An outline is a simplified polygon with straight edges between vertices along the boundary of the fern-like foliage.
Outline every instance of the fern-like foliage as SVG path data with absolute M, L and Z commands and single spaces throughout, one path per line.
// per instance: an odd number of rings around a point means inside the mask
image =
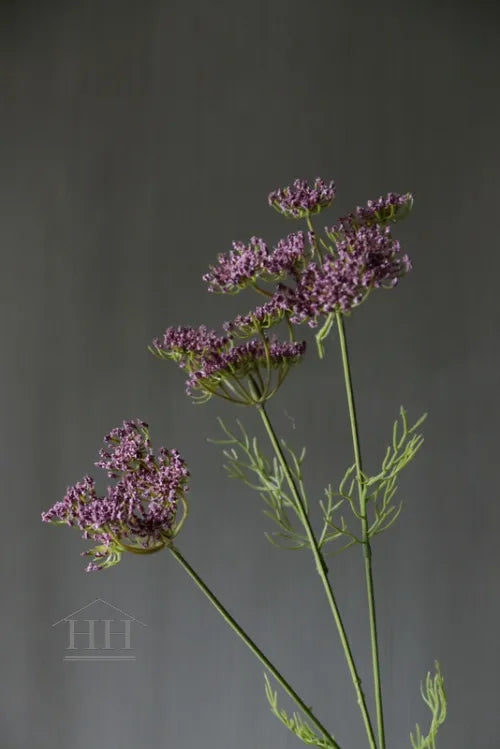
M 241 480 L 244 484 L 258 492 L 266 507 L 264 512 L 278 527 L 277 531 L 265 535 L 274 545 L 288 549 L 298 549 L 310 546 L 307 536 L 296 527 L 303 511 L 307 511 L 307 500 L 303 483 L 302 466 L 305 456 L 305 447 L 298 456 L 283 440 L 282 445 L 286 452 L 288 465 L 301 497 L 302 506 L 298 507 L 291 495 L 283 470 L 276 458 L 270 459 L 261 451 L 257 438 L 250 438 L 241 422 L 237 421 L 239 434 L 231 431 L 219 417 L 219 423 L 227 439 L 209 441 L 225 446 L 223 454 L 226 461 L 224 467 L 229 477 Z
M 321 549 L 325 544 L 342 539 L 344 543 L 332 553 L 337 554 L 355 544 L 362 542 L 358 535 L 350 530 L 346 520 L 344 510 L 349 509 L 352 515 L 361 521 L 361 516 L 357 508 L 357 499 L 355 499 L 355 491 L 356 481 L 355 474 L 356 466 L 352 465 L 347 470 L 336 492 L 329 486 L 325 489 L 326 501 L 319 501 L 323 514 L 324 525 L 319 540 L 319 545 Z
M 391 444 L 388 445 L 379 473 L 371 476 L 363 472 L 358 478 L 355 464 L 349 466 L 336 492 L 329 486 L 325 491 L 327 501 L 320 502 L 323 513 L 324 525 L 320 540 L 320 546 L 339 539 L 343 540 L 343 545 L 332 553 L 337 553 L 357 543 L 362 543 L 360 536 L 351 530 L 345 516 L 345 509 L 349 509 L 351 515 L 361 522 L 362 518 L 361 511 L 362 502 L 366 509 L 368 524 L 368 538 L 379 534 L 391 527 L 398 517 L 403 503 L 395 503 L 394 498 L 398 488 L 398 475 L 413 459 L 423 443 L 423 436 L 416 431 L 426 418 L 426 413 L 410 427 L 405 410 L 401 408 L 399 418 L 394 422 Z
M 319 502 L 323 517 L 323 527 L 317 540 L 320 548 L 333 542 L 340 542 L 331 553 L 336 554 L 356 544 L 363 543 L 360 526 L 362 520 L 361 507 L 365 506 L 368 519 L 368 538 L 379 534 L 391 527 L 400 513 L 403 504 L 394 502 L 399 474 L 413 458 L 423 443 L 423 438 L 417 431 L 425 418 L 425 414 L 413 426 L 409 425 L 405 409 L 401 408 L 400 414 L 393 427 L 392 442 L 387 448 L 380 471 L 373 476 L 363 473 L 358 477 L 355 464 L 349 466 L 336 491 L 329 485 L 325 491 L 325 499 Z M 305 448 L 298 454 L 281 439 L 291 475 L 300 495 L 300 505 L 294 500 L 282 467 L 276 457 L 270 459 L 261 449 L 257 439 L 249 436 L 241 422 L 237 420 L 237 430 L 231 430 L 223 421 L 218 419 L 226 439 L 210 441 L 223 445 L 224 465 L 229 477 L 241 480 L 244 484 L 258 492 L 266 506 L 265 513 L 277 527 L 276 531 L 265 534 L 270 542 L 281 548 L 292 549 L 310 548 L 310 543 L 304 525 L 304 514 L 308 514 L 308 502 L 305 489 L 302 469 L 305 456 Z
M 415 734 L 410 733 L 410 738 L 413 749 L 436 749 L 436 737 L 439 727 L 445 722 L 447 707 L 447 701 L 444 686 L 444 680 L 441 673 L 439 664 L 436 660 L 435 665 L 436 672 L 433 678 L 429 671 L 426 676 L 425 687 L 422 683 L 420 689 L 423 700 L 428 706 L 431 712 L 431 721 L 428 734 L 423 737 L 420 727 L 416 723 Z
M 266 673 L 265 676 L 265 686 L 266 696 L 273 714 L 296 736 L 305 744 L 317 747 L 321 749 L 338 749 L 338 745 L 332 735 L 331 740 L 325 736 L 318 735 L 304 719 L 295 711 L 290 717 L 285 710 L 279 708 L 277 692 L 272 687 Z
M 412 426 L 409 425 L 405 409 L 401 407 L 399 418 L 394 422 L 393 429 L 392 443 L 387 448 L 380 472 L 374 476 L 363 478 L 367 504 L 370 503 L 373 509 L 373 518 L 369 528 L 369 535 L 373 536 L 387 530 L 396 520 L 403 504 L 394 505 L 393 499 L 398 487 L 397 480 L 400 472 L 411 462 L 422 445 L 424 440 L 423 436 L 416 432 L 426 418 L 426 414 L 422 415 Z

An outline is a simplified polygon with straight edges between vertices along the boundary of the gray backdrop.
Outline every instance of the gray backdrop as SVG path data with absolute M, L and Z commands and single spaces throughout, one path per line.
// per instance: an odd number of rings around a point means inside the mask
M 413 217 L 396 231 L 414 260 L 414 270 L 394 293 L 377 293 L 348 322 L 366 464 L 375 468 L 401 403 L 413 417 L 429 410 L 425 448 L 402 479 L 403 514 L 391 532 L 377 540 L 374 550 L 389 747 L 409 747 L 408 730 L 428 718 L 418 694 L 419 681 L 438 657 L 447 680 L 450 716 L 438 742 L 441 749 L 498 748 L 499 510 L 497 472 L 498 376 L 497 313 L 498 257 L 496 219 L 499 182 L 498 18 L 492 3 L 260 0 L 256 2 L 191 0 L 24 2 L 1 3 L 1 62 L 2 433 L 2 749 L 257 747 L 299 746 L 269 712 L 264 697 L 262 669 L 167 553 L 127 559 L 108 572 L 86 576 L 78 533 L 40 524 L 39 515 L 92 467 L 103 435 L 125 418 L 141 417 L 151 423 L 154 443 L 179 448 L 191 468 L 191 516 L 179 543 L 185 554 L 348 749 L 365 745 L 350 682 L 310 557 L 278 551 L 263 538 L 268 525 L 257 497 L 224 478 L 218 449 L 204 440 L 217 434 L 215 415 L 253 417 L 215 402 L 197 408 L 183 395 L 183 378 L 173 365 L 152 358 L 145 346 L 169 324 L 216 324 L 251 305 L 250 297 L 222 298 L 207 294 L 200 277 L 219 252 L 255 233 L 274 241 L 292 227 L 266 206 L 267 191 L 298 176 L 336 178 L 339 190 L 331 221 L 354 205 L 391 190 L 415 192 Z M 289 380 L 271 407 L 284 435 L 296 445 L 308 443 L 307 476 L 313 493 L 340 477 L 351 456 L 337 342 L 332 337 L 324 364 L 311 355 Z M 132 622 L 134 662 L 67 662 L 68 622 L 51 625 L 99 597 L 145 623 Z M 332 576 L 368 690 L 369 656 L 359 553 L 354 549 L 332 562 Z

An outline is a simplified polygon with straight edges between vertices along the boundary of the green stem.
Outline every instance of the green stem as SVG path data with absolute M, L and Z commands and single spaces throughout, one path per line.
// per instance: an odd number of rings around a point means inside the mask
M 311 708 L 307 706 L 290 685 L 241 627 L 182 555 L 176 547 L 171 544 L 168 548 L 171 553 L 213 605 L 227 623 L 271 674 L 284 690 L 322 734 L 331 745 L 332 749 L 340 749 L 339 745 L 334 738 L 323 725 L 314 715 Z
M 372 664 L 378 729 L 379 749 L 385 749 L 385 736 L 378 641 L 371 549 L 366 503 L 366 491 L 363 487 L 363 472 L 359 436 L 348 351 L 342 315 L 338 311 L 337 316 L 337 322 L 348 405 L 356 469 L 362 530 L 362 538 L 364 553 L 366 584 L 369 612 Z
M 258 408 L 268 435 L 300 513 L 302 520 L 316 564 L 317 571 L 322 581 L 329 605 L 335 621 L 357 696 L 358 703 L 364 722 L 371 749 L 377 749 L 374 733 L 361 684 L 345 629 L 337 603 L 327 574 L 328 570 L 310 522 L 307 511 L 280 444 L 264 407 L 262 404 Z
M 317 237 L 316 232 L 309 214 L 306 217 L 306 222 L 309 230 L 314 238 L 313 242 L 313 246 L 318 255 L 318 258 L 321 264 L 323 258 L 322 254 Z

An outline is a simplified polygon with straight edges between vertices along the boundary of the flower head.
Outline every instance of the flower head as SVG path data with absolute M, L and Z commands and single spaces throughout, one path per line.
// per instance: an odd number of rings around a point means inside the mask
M 212 331 L 207 335 L 203 327 L 203 345 L 197 346 L 199 329 L 182 328 L 182 339 L 191 341 L 191 346 L 180 351 L 174 329 L 168 329 L 162 341 L 156 338 L 150 351 L 162 358 L 174 358 L 187 373 L 186 392 L 200 402 L 205 402 L 215 395 L 240 404 L 251 405 L 262 402 L 272 396 L 283 381 L 291 366 L 301 360 L 306 345 L 295 343 L 280 343 L 274 338 L 270 340 L 264 335 L 264 329 L 280 320 L 285 308 L 285 297 L 279 292 L 261 307 L 224 325 L 227 335 L 219 336 Z M 257 332 L 262 336 L 236 346 L 234 338 L 244 338 Z
M 137 420 L 124 422 L 122 426 L 112 430 L 105 440 L 108 449 L 100 450 L 100 459 L 96 465 L 105 469 L 110 477 L 119 479 L 114 485 L 108 486 L 105 496 L 97 496 L 94 480 L 88 476 L 67 491 L 63 499 L 42 515 L 42 521 L 57 524 L 65 524 L 79 528 L 84 538 L 97 542 L 97 546 L 84 553 L 93 557 L 86 571 L 93 571 L 105 568 L 117 563 L 124 551 L 139 553 L 151 553 L 164 547 L 178 532 L 182 523 L 177 523 L 177 511 L 179 500 L 185 505 L 188 471 L 178 451 L 161 448 L 156 456 L 152 451 L 147 424 Z
M 151 444 L 149 436 L 148 425 L 140 420 L 124 421 L 122 426 L 114 428 L 104 439 L 106 447 L 99 451 L 100 459 L 95 465 L 108 471 L 108 477 L 117 478 L 122 474 L 136 469 L 143 462 L 147 460 L 151 450 Z
M 259 277 L 266 281 L 276 281 L 295 271 L 304 265 L 311 253 L 311 237 L 307 243 L 304 233 L 300 232 L 292 233 L 279 241 L 275 248 L 270 250 L 267 244 L 260 238 L 252 237 L 247 245 L 240 242 L 233 242 L 233 250 L 227 254 L 219 253 L 217 265 L 210 267 L 209 271 L 202 278 L 207 282 L 209 291 L 223 293 L 235 293 L 248 286 L 254 285 Z
M 189 361 L 195 360 L 201 356 L 216 351 L 222 351 L 228 343 L 228 338 L 224 336 L 219 336 L 216 332 L 203 325 L 197 328 L 186 326 L 168 327 L 162 338 L 154 338 L 153 345 L 150 349 L 153 353 L 161 358 L 170 358 L 177 362 L 181 367 L 185 367 Z
M 291 233 L 286 237 L 279 240 L 272 253 L 268 256 L 265 268 L 262 274 L 265 280 L 278 280 L 288 275 L 293 275 L 304 266 L 313 253 L 313 238 L 310 232 L 305 236 L 304 232 L 300 231 L 299 232 Z
M 318 177 L 311 186 L 303 179 L 296 179 L 292 185 L 272 191 L 268 197 L 268 204 L 287 218 L 303 218 L 318 213 L 331 203 L 335 195 L 335 186 L 333 181 L 326 183 Z
M 312 262 L 300 276 L 295 288 L 282 289 L 291 314 L 291 322 L 300 323 L 306 321 L 313 326 L 317 324 L 319 317 L 335 311 L 348 312 L 364 300 L 372 288 L 391 287 L 411 268 L 409 256 L 400 254 L 400 244 L 392 238 L 389 226 L 383 227 L 373 224 L 354 229 L 345 233 L 342 239 L 337 241 L 336 251 L 327 257 L 322 264 Z
M 272 397 L 287 375 L 291 366 L 298 363 L 305 353 L 305 342 L 281 342 L 273 338 L 269 340 L 252 339 L 229 348 L 224 352 L 205 357 L 199 363 L 199 367 L 191 372 L 186 383 L 187 393 L 205 401 L 213 395 L 219 395 L 242 405 L 255 405 Z
M 389 192 L 386 197 L 381 196 L 376 200 L 368 200 L 365 206 L 358 206 L 354 212 L 339 220 L 338 224 L 331 228 L 326 230 L 328 234 L 336 238 L 341 238 L 347 233 L 351 232 L 357 228 L 374 224 L 384 225 L 390 222 L 393 223 L 407 217 L 411 211 L 413 206 L 413 197 L 411 193 L 400 194 Z
M 251 284 L 257 277 L 262 270 L 269 252 L 267 245 L 263 239 L 253 236 L 247 245 L 242 242 L 233 242 L 233 250 L 226 254 L 222 253 L 218 254 L 218 264 L 210 267 L 209 271 L 202 277 L 208 284 L 209 291 L 214 291 L 222 293 L 234 293 Z
M 267 302 L 244 315 L 238 315 L 234 320 L 223 323 L 223 328 L 229 337 L 247 338 L 247 337 L 263 331 L 279 323 L 288 309 L 286 298 L 279 289 Z

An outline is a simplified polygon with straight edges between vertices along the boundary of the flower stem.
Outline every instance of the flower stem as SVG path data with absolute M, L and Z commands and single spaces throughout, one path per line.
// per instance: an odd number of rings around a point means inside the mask
M 273 676 L 283 689 L 317 728 L 333 749 L 340 749 L 339 745 L 334 738 L 323 725 L 314 715 L 311 708 L 307 706 L 290 685 L 259 648 L 240 626 L 215 595 L 208 587 L 175 546 L 169 544 L 168 548 L 171 553 L 228 624 L 264 666 Z
M 317 252 L 318 258 L 321 264 L 323 257 L 317 238 L 317 236 L 309 213 L 306 217 L 306 222 L 310 233 L 313 239 L 313 249 Z
M 351 374 L 347 344 L 342 316 L 338 311 L 337 316 L 337 322 L 348 405 L 356 470 L 362 530 L 362 541 L 364 553 L 366 585 L 369 613 L 373 676 L 377 718 L 379 749 L 385 749 L 385 736 L 378 640 L 372 564 L 372 557 L 366 503 L 366 491 L 363 487 L 363 472 L 359 436 Z
M 335 621 L 357 696 L 358 704 L 364 721 L 369 743 L 371 749 L 377 749 L 374 733 L 361 684 L 361 680 L 358 673 L 338 606 L 328 576 L 328 570 L 310 522 L 307 511 L 287 461 L 264 406 L 260 405 L 258 408 L 265 427 L 274 450 L 285 476 L 301 516 L 302 520 L 316 564 L 317 571 L 322 581 L 329 605 Z

